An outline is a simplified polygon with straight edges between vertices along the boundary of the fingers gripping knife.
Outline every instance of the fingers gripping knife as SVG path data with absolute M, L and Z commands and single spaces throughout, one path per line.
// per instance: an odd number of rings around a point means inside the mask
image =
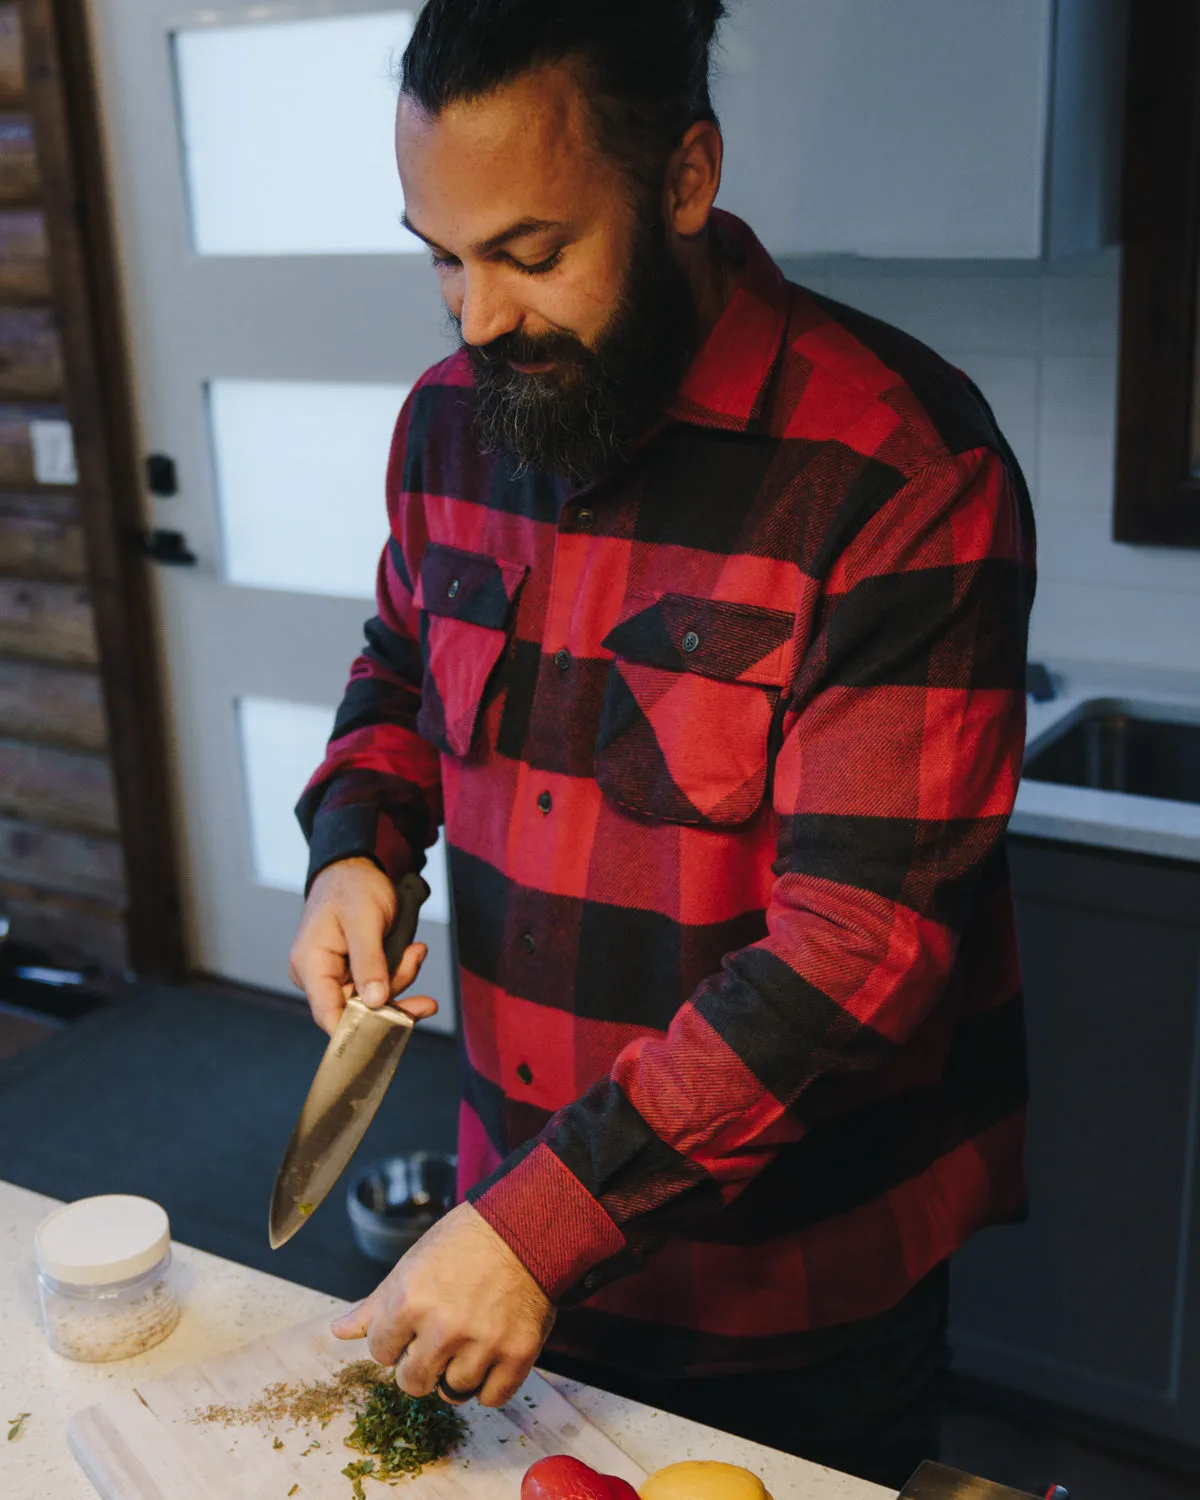
M 272 1249 L 279 1248 L 292 1237 L 331 1190 L 354 1153 L 381 1102 L 413 1030 L 414 1021 L 390 1003 L 373 1010 L 355 995 L 349 999 L 317 1070 L 276 1178 L 270 1207 L 269 1238 Z M 390 975 L 415 937 L 419 908 L 431 892 L 420 875 L 405 875 L 397 887 L 399 913 L 383 947 Z
M 1039 1491 L 1036 1497 L 1020 1491 L 963 1473 L 931 1461 L 925 1461 L 900 1493 L 898 1500 L 1069 1500 L 1067 1491 L 1058 1485 Z

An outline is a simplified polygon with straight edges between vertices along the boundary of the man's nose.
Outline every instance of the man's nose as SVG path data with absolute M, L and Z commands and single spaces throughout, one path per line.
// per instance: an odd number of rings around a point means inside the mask
M 522 322 L 522 310 L 510 297 L 506 296 L 495 278 L 483 273 L 466 276 L 459 318 L 462 335 L 465 342 L 474 346 L 483 346 L 503 335 L 516 331 Z

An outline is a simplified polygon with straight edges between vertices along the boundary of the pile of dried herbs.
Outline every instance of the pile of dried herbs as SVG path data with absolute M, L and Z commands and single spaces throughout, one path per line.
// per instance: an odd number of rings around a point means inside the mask
M 436 1392 L 418 1399 L 406 1395 L 392 1381 L 374 1384 L 345 1444 L 369 1456 L 349 1464 L 341 1471 L 353 1481 L 356 1500 L 365 1500 L 361 1479 L 366 1476 L 386 1481 L 405 1474 L 419 1474 L 425 1465 L 445 1456 L 457 1445 L 467 1426 L 457 1410 L 443 1401 Z

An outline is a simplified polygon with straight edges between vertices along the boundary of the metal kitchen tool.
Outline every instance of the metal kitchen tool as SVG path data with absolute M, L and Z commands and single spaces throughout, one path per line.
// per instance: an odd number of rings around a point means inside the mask
M 1053 1487 L 1042 1497 L 1036 1497 L 1024 1492 L 961 1472 L 931 1461 L 925 1461 L 900 1492 L 898 1500 L 1069 1500 L 1067 1492 L 1059 1487 Z
M 269 1241 L 274 1250 L 288 1241 L 327 1196 L 351 1158 L 376 1113 L 413 1030 L 414 1021 L 390 1003 L 374 1010 L 354 995 L 348 1001 L 319 1065 L 277 1175 L 270 1208 Z M 421 876 L 404 875 L 397 888 L 399 901 L 397 918 L 383 946 L 390 974 L 415 936 L 419 907 L 431 892 Z

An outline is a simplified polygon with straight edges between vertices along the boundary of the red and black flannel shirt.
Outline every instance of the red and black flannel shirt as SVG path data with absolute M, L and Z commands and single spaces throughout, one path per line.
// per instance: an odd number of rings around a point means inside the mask
M 298 807 L 316 871 L 342 856 L 370 855 L 393 877 L 419 865 L 444 820 L 456 913 L 465 1055 L 459 1150 L 460 1188 L 562 1308 L 551 1343 L 560 1353 L 666 1375 L 792 1367 L 809 1359 L 820 1333 L 885 1310 L 980 1226 L 1022 1213 L 1025 1076 L 1020 980 L 1004 839 L 1022 762 L 1034 527 L 1024 479 L 983 398 L 957 370 L 896 329 L 788 283 L 744 224 L 720 214 L 719 229 L 743 264 L 743 282 L 693 362 L 671 412 L 619 473 L 583 489 L 480 452 L 471 432 L 471 373 L 461 352 L 425 374 L 399 414 L 386 482 L 391 534 L 379 568 L 378 601 L 325 758 Z

